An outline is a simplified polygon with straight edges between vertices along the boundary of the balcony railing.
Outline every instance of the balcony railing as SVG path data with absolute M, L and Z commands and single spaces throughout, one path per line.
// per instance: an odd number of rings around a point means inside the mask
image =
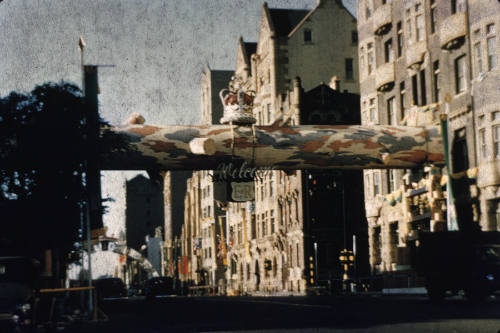
M 392 24 L 392 6 L 390 2 L 377 8 L 373 15 L 373 24 L 375 31 L 373 32 L 377 35 L 381 35 L 385 34 L 391 30 Z
M 440 27 L 440 44 L 442 49 L 451 50 L 460 47 L 463 43 L 465 39 L 466 31 L 466 14 L 463 12 L 458 12 L 444 19 Z
M 394 62 L 384 63 L 383 65 L 378 67 L 376 71 L 376 82 L 377 90 L 381 92 L 389 91 L 393 88 L 394 84 Z
M 407 47 L 406 52 L 406 59 L 407 65 L 410 69 L 411 68 L 419 67 L 420 65 L 424 60 L 425 53 L 427 50 L 427 43 L 426 39 L 421 41 L 415 42 Z

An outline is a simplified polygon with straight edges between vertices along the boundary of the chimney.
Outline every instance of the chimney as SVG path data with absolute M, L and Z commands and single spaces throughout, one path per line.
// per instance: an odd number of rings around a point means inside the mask
M 330 82 L 330 86 L 332 89 L 340 92 L 340 80 L 336 74 L 335 76 L 333 76 Z
M 301 93 L 302 89 L 301 84 L 301 80 L 299 77 L 295 77 L 293 81 L 293 103 L 295 106 L 299 106 L 300 105 L 301 97 Z

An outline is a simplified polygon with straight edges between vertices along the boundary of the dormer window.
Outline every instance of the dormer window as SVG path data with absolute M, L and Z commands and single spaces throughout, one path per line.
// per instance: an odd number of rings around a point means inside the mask
M 307 43 L 311 43 L 312 41 L 312 31 L 309 29 L 305 29 L 304 32 L 304 42 Z

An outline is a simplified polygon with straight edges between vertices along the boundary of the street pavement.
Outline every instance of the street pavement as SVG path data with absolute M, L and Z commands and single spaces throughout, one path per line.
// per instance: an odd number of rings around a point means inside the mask
M 145 332 L 149 333 L 170 332 L 343 332 L 447 332 L 466 333 L 481 332 L 496 333 L 500 332 L 500 297 L 490 299 L 482 303 L 472 303 L 459 297 L 448 300 L 440 304 L 432 304 L 423 296 L 348 295 L 344 296 L 291 297 L 174 297 L 158 299 L 150 302 L 141 297 L 104 302 L 101 307 L 108 319 L 97 322 L 84 323 L 77 327 L 68 328 L 66 332 Z

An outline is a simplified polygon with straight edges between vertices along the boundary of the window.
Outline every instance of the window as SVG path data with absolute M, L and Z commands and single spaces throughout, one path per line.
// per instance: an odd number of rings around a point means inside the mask
M 368 56 L 367 54 L 368 60 L 368 75 L 371 75 L 373 71 L 374 62 L 374 58 L 373 43 L 368 43 L 367 47 L 368 51 Z
M 390 39 L 388 39 L 384 44 L 385 57 L 385 61 L 386 63 L 394 61 L 392 42 L 392 38 Z
M 465 10 L 465 4 L 464 0 L 451 0 L 451 10 L 452 14 L 454 14 L 458 12 L 464 12 Z
M 392 170 L 387 170 L 388 188 L 389 193 L 396 191 L 395 178 L 396 178 L 395 176 L 396 170 L 390 169 Z
M 479 141 L 480 155 L 481 159 L 485 160 L 488 156 L 486 140 L 486 130 L 483 128 L 479 130 Z
M 380 175 L 378 171 L 374 171 L 373 176 L 373 195 L 375 196 L 380 194 Z
M 267 115 L 268 123 L 270 124 L 272 121 L 272 111 L 271 104 L 267 104 Z
M 421 41 L 424 40 L 425 31 L 424 30 L 424 16 L 421 14 L 420 14 L 416 16 L 416 39 L 417 41 Z
M 266 236 L 267 232 L 265 216 L 264 214 L 261 214 L 262 230 L 261 228 L 262 233 L 262 237 Z
M 476 62 L 475 61 L 476 67 L 476 75 L 478 75 L 483 72 L 482 53 L 482 51 L 481 42 L 478 42 L 474 44 L 474 54 Z
M 455 76 L 456 92 L 457 94 L 465 91 L 466 90 L 466 86 L 465 63 L 465 55 L 462 55 L 455 60 Z
M 421 96 L 421 105 L 425 105 L 427 104 L 426 93 L 426 86 L 425 73 L 425 69 L 424 69 L 420 71 L 420 78 Z
M 413 105 L 418 105 L 418 82 L 417 75 L 413 75 L 412 78 L 412 101 Z
M 488 71 L 495 70 L 497 67 L 498 62 L 497 49 L 496 36 L 494 36 L 495 31 L 495 27 L 494 24 L 489 24 L 486 28 L 488 38 L 487 39 L 487 44 L 488 66 Z
M 312 41 L 312 31 L 309 29 L 305 29 L 304 32 L 304 42 L 307 43 L 311 43 Z
M 400 115 L 401 119 L 404 119 L 405 117 L 405 82 L 403 81 L 399 83 L 400 97 Z
M 277 261 L 276 258 L 273 258 L 273 267 L 272 265 L 273 270 L 273 274 L 276 278 L 278 269 L 277 265 Z
M 365 5 L 365 18 L 368 19 L 372 16 L 372 7 L 371 1 L 373 0 L 366 0 Z
M 431 33 L 435 33 L 436 32 L 437 18 L 437 10 L 435 1 L 431 1 L 430 17 L 431 23 Z
M 395 98 L 393 97 L 387 100 L 387 108 L 388 124 L 391 125 L 397 125 L 397 121 L 396 117 L 394 103 L 395 105 Z
M 358 41 L 358 32 L 354 30 L 354 31 L 351 32 L 351 39 L 353 44 L 356 44 Z
M 254 239 L 256 238 L 256 217 L 253 213 L 251 216 L 251 238 Z
M 437 60 L 433 62 L 433 100 L 435 103 L 439 101 L 439 94 L 440 90 L 439 83 L 439 72 L 440 74 L 439 65 L 439 61 Z
M 269 182 L 269 197 L 271 197 L 272 198 L 274 194 L 273 188 L 274 186 L 274 181 L 271 179 Z
M 403 44 L 403 35 L 402 24 L 400 20 L 397 24 L 397 47 L 398 57 L 400 57 L 402 56 Z
M 371 98 L 369 101 L 369 110 L 370 122 L 375 123 L 378 121 L 377 112 L 375 102 L 375 98 Z
M 491 113 L 491 120 L 496 123 L 492 128 L 493 136 L 493 144 L 494 158 L 500 158 L 500 124 L 497 124 L 500 120 L 500 111 L 496 111 Z
M 411 11 L 407 10 L 406 28 L 407 34 L 407 44 L 410 45 L 412 44 L 412 26 L 411 21 L 410 12 Z
M 496 158 L 500 158 L 500 125 L 496 125 L 492 127 L 493 133 L 493 137 L 494 153 L 494 157 Z
M 371 184 L 371 179 L 370 177 L 371 175 L 367 173 L 366 175 L 365 173 L 365 182 L 366 196 L 368 197 L 372 197 Z
M 360 74 L 361 72 L 364 76 L 365 64 L 364 49 L 362 46 L 360 49 Z
M 353 66 L 353 59 L 351 58 L 346 58 L 345 60 L 345 64 L 346 80 L 352 80 L 354 79 Z
M 275 225 L 274 210 L 271 210 L 270 212 L 270 216 L 271 230 L 271 234 L 274 234 L 275 230 Z

